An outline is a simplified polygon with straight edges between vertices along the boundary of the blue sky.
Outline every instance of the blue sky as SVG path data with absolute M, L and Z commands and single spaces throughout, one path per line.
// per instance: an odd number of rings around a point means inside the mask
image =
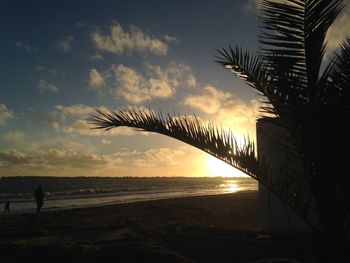
M 214 62 L 217 48 L 238 44 L 252 51 L 257 50 L 257 16 L 254 0 L 186 1 L 143 1 L 139 0 L 119 1 L 33 1 L 1 0 L 0 5 L 0 24 L 2 35 L 0 46 L 1 95 L 0 100 L 0 176 L 24 175 L 99 176 L 223 176 L 239 174 L 233 169 L 229 169 L 205 154 L 173 140 L 162 136 L 136 132 L 123 128 L 106 133 L 91 130 L 85 119 L 95 108 L 148 107 L 165 112 L 174 111 L 186 115 L 197 114 L 204 122 L 211 120 L 218 125 L 234 130 L 239 137 L 248 134 L 254 138 L 259 96 L 250 88 Z M 335 50 L 337 42 L 343 38 L 346 25 L 349 21 L 350 13 L 347 7 L 328 37 L 330 49 Z

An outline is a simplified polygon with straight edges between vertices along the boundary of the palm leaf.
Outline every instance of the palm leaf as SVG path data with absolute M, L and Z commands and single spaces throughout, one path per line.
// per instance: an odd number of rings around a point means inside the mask
M 192 117 L 187 117 L 174 114 L 172 115 L 168 114 L 165 118 L 162 114 L 156 114 L 150 109 L 143 109 L 133 108 L 128 110 L 124 109 L 119 109 L 113 112 L 104 112 L 97 110 L 98 115 L 89 117 L 88 121 L 95 126 L 95 129 L 104 129 L 108 130 L 117 127 L 124 126 L 133 128 L 138 130 L 157 133 L 174 138 L 193 146 L 231 165 L 237 169 L 255 178 L 257 174 L 258 164 L 256 156 L 254 143 L 249 138 L 245 138 L 243 145 L 240 145 L 237 140 L 230 131 L 225 131 L 216 127 L 210 123 L 206 126 L 201 124 L 196 116 Z
M 262 62 L 258 57 L 253 54 L 238 47 L 232 48 L 230 45 L 228 49 L 223 48 L 221 49 L 216 49 L 220 56 L 216 56 L 218 63 L 222 65 L 226 68 L 231 70 L 236 76 L 245 81 L 252 87 L 258 91 L 262 94 L 266 93 L 265 92 L 266 81 L 266 75 L 264 71 Z
M 340 46 L 339 52 L 335 54 L 334 59 L 330 62 L 329 66 L 329 70 L 325 71 L 323 78 L 324 80 L 324 90 L 322 90 L 322 98 L 328 99 L 330 101 L 322 101 L 323 103 L 327 103 L 332 105 L 336 104 L 339 105 L 343 105 L 346 107 L 341 109 L 341 111 L 349 112 L 348 104 L 350 97 L 350 46 L 350 38 L 348 37 Z M 337 112 L 339 115 L 341 112 Z
M 326 46 L 325 39 L 327 31 L 341 11 L 343 7 L 342 0 L 312 0 L 306 1 L 305 8 L 305 56 L 307 71 L 308 85 L 310 92 L 311 99 L 315 98 L 317 91 L 317 87 L 321 63 L 324 55 Z

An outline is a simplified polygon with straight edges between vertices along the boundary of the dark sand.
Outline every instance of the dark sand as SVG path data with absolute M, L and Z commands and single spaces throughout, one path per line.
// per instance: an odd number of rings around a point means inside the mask
M 56 262 L 296 262 L 310 262 L 310 242 L 307 237 L 302 234 L 292 233 L 262 233 L 258 231 L 258 196 L 256 191 L 250 191 L 223 195 L 191 197 L 94 207 L 26 214 L 0 215 L 0 262 Z

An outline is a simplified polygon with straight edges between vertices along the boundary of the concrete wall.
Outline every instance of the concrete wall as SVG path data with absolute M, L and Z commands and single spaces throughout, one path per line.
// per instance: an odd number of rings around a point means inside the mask
M 265 231 L 310 231 L 307 225 L 301 220 L 299 216 L 285 204 L 275 195 L 270 192 L 263 186 L 259 184 L 259 195 L 260 199 L 259 214 L 260 230 Z M 278 176 L 281 166 L 288 161 L 288 155 L 281 148 L 281 143 L 285 143 L 288 140 L 285 132 L 282 128 L 272 123 L 268 122 L 263 119 L 259 119 L 257 123 L 257 143 L 258 159 L 264 157 L 269 163 L 273 164 L 271 168 L 272 170 L 272 176 Z

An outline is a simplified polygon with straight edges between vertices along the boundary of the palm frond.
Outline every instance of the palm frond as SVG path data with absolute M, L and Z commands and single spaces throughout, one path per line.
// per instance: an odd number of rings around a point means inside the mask
M 232 48 L 230 45 L 227 50 L 224 48 L 216 50 L 220 55 L 215 57 L 217 58 L 216 62 L 222 65 L 226 68 L 232 71 L 236 76 L 245 81 L 252 87 L 258 91 L 263 94 L 266 93 L 264 89 L 266 85 L 266 74 L 265 76 L 263 65 L 259 58 L 253 54 L 239 47 Z
M 296 102 L 300 105 L 306 104 L 313 100 L 317 94 L 320 68 L 325 50 L 325 37 L 328 29 L 342 10 L 342 0 L 289 0 L 284 3 L 279 3 L 272 0 L 261 0 L 261 13 L 260 20 L 262 23 L 259 40 L 262 45 L 261 55 L 266 62 L 267 70 L 272 80 L 270 84 L 273 89 L 276 88 L 287 97 L 289 101 L 295 101 L 292 103 L 287 103 L 287 105 L 292 105 Z
M 270 0 L 261 0 L 260 5 L 261 12 L 259 19 L 262 24 L 260 28 L 259 41 L 262 45 L 260 55 L 266 64 L 267 71 L 271 78 L 271 91 L 276 89 L 285 96 L 285 102 L 287 95 L 291 99 L 294 95 L 291 90 L 306 86 L 306 81 L 305 46 L 304 17 L 304 1 L 300 0 L 286 1 L 288 3 L 280 3 Z M 301 99 L 307 98 L 307 94 L 302 94 Z
M 116 127 L 126 126 L 138 130 L 162 134 L 186 143 L 195 147 L 231 165 L 237 169 L 255 178 L 258 174 L 258 163 L 256 155 L 254 142 L 246 137 L 242 146 L 230 131 L 225 131 L 216 127 L 210 123 L 206 126 L 201 124 L 196 116 L 192 117 L 181 116 L 176 114 L 164 116 L 161 113 L 157 114 L 149 108 L 147 109 L 131 108 L 133 109 L 119 109 L 113 112 L 104 112 L 97 110 L 98 115 L 95 115 L 88 118 L 88 122 L 95 126 L 94 129 L 102 129 L 109 130 Z
M 318 84 L 320 69 L 326 47 L 325 39 L 327 31 L 339 14 L 343 7 L 342 0 L 322 0 L 324 1 L 316 0 L 306 1 L 305 10 L 305 54 L 307 69 L 308 88 L 309 86 L 311 101 L 316 97 L 319 89 Z
M 260 108 L 263 113 L 267 113 L 272 115 L 276 115 L 275 108 L 279 107 L 275 103 L 279 101 L 276 97 L 277 94 L 269 93 L 267 89 L 269 88 L 269 80 L 265 71 L 265 67 L 263 61 L 257 56 L 237 46 L 234 48 L 230 46 L 226 49 L 227 48 L 216 49 L 219 54 L 215 57 L 217 58 L 216 62 L 220 64 L 230 71 L 236 76 L 244 81 L 267 99 L 263 101 L 264 107 Z
M 340 104 L 346 106 L 349 108 L 348 104 L 350 97 L 350 89 L 349 91 L 350 83 L 350 39 L 349 37 L 341 44 L 339 53 L 335 55 L 334 61 L 334 65 L 333 69 L 330 74 L 332 85 L 337 92 Z
M 334 115 L 339 117 L 339 114 L 348 114 L 349 110 L 350 90 L 346 87 L 350 87 L 350 38 L 348 37 L 340 46 L 338 51 L 331 60 L 328 64 L 321 77 L 319 84 L 318 97 L 316 102 L 319 108 L 321 107 L 326 108 L 331 108 Z M 339 109 L 336 112 L 335 109 Z

